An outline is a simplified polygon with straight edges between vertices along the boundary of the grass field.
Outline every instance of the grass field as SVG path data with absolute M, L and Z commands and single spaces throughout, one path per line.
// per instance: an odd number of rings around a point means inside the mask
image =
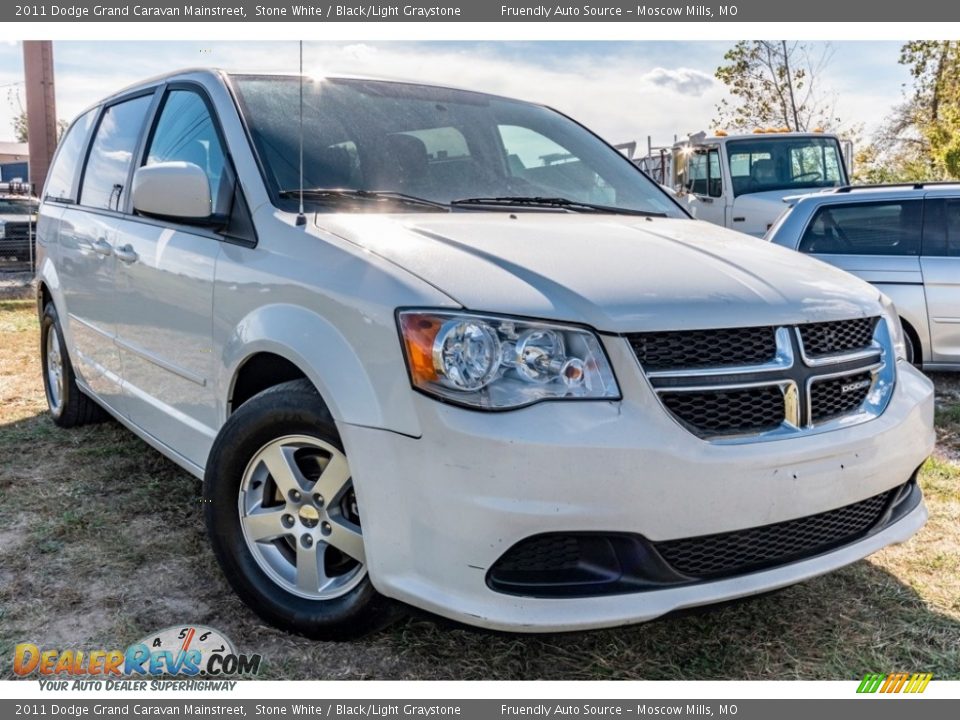
M 937 376 L 939 446 L 920 477 L 932 519 L 908 544 L 888 549 L 850 567 L 775 594 L 701 613 L 608 631 L 547 636 L 512 636 L 467 629 L 419 613 L 375 636 L 349 644 L 311 642 L 267 627 L 238 601 L 222 577 L 207 544 L 201 516 L 199 483 L 114 422 L 68 431 L 57 429 L 47 416 L 41 384 L 35 306 L 31 300 L 0 300 L 0 677 L 11 677 L 12 649 L 17 642 L 30 641 L 61 648 L 122 648 L 153 630 L 185 622 L 205 623 L 223 631 L 245 652 L 262 652 L 267 679 L 859 679 L 867 672 L 932 672 L 935 678 L 960 679 L 960 377 Z

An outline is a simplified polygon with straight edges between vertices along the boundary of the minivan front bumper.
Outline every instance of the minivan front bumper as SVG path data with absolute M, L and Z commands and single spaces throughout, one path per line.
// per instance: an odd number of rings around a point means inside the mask
M 526 539 L 546 533 L 589 533 L 640 536 L 653 543 L 737 531 L 803 518 L 854 504 L 905 484 L 933 449 L 933 390 L 929 379 L 901 361 L 897 385 L 886 411 L 874 420 L 837 431 L 767 442 L 722 445 L 705 442 L 682 429 L 665 413 L 640 374 L 619 373 L 624 401 L 544 403 L 512 412 L 489 414 L 446 405 L 419 395 L 415 397 L 423 436 L 414 438 L 383 430 L 347 425 L 340 428 L 351 465 L 362 518 L 369 571 L 374 586 L 385 595 L 462 622 L 493 629 L 539 632 L 598 628 L 648 620 L 678 609 L 729 600 L 786 586 L 849 564 L 890 544 L 905 541 L 924 524 L 927 514 L 921 501 L 889 523 L 846 544 L 781 565 L 707 581 L 575 597 L 540 597 L 492 589 L 489 572 L 509 548 Z

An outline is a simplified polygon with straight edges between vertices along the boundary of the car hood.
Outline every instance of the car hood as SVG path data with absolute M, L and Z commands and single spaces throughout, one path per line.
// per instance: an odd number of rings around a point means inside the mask
M 509 213 L 467 212 L 447 214 L 380 215 L 374 214 L 317 215 L 317 232 L 330 232 L 411 272 L 470 310 L 585 323 L 607 332 L 732 327 L 842 319 L 879 314 L 878 292 L 857 278 L 799 253 L 700 221 L 610 215 L 525 212 Z

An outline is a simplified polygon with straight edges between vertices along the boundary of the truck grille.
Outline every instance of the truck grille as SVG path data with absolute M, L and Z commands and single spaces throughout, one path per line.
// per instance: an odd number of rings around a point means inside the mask
M 770 439 L 829 426 L 831 422 L 854 414 L 860 422 L 882 413 L 889 399 L 895 378 L 895 363 L 887 325 L 876 317 L 784 326 L 629 334 L 627 338 L 665 409 L 694 435 L 714 441 L 746 440 L 759 437 Z
M 5 237 L 8 239 L 28 239 L 30 234 L 30 223 L 26 222 L 7 222 L 5 225 Z
M 901 488 L 897 488 L 836 510 L 765 526 L 730 532 L 654 543 L 654 547 L 673 569 L 687 576 L 702 578 L 739 574 L 765 567 L 782 564 L 851 542 L 871 529 L 878 523 L 892 498 Z

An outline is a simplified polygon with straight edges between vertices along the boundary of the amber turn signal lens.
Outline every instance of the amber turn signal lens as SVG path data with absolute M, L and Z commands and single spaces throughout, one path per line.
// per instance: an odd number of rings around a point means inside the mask
M 417 385 L 438 381 L 438 375 L 433 362 L 433 346 L 442 324 L 438 318 L 425 315 L 411 315 L 401 315 L 401 327 L 408 360 L 413 381 Z

